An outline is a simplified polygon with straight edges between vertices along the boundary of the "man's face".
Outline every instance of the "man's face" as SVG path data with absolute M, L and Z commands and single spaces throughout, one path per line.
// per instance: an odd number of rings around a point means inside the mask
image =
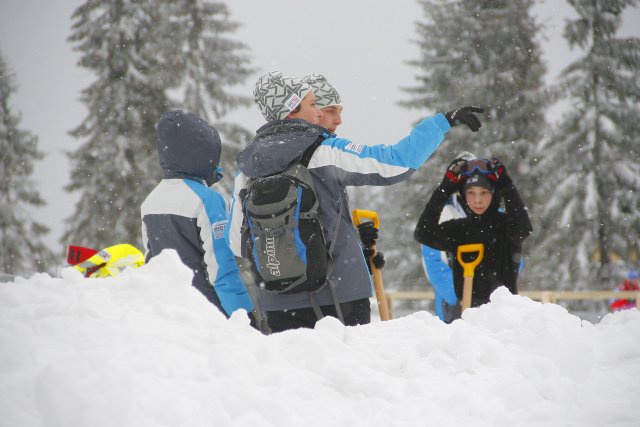
M 475 214 L 480 215 L 486 211 L 490 204 L 492 200 L 493 194 L 488 190 L 482 187 L 476 186 L 472 186 L 465 191 L 465 199 L 469 207 Z
M 320 118 L 322 114 L 316 105 L 316 101 L 315 96 L 312 90 L 309 90 L 305 97 L 303 99 L 300 105 L 300 110 L 295 113 L 291 113 L 286 117 L 290 119 L 296 118 L 304 120 L 311 124 L 320 124 Z
M 338 127 L 342 122 L 341 118 L 342 106 L 328 106 L 330 107 L 325 107 L 320 110 L 322 114 L 320 120 L 319 124 L 329 130 L 330 132 L 335 133 Z

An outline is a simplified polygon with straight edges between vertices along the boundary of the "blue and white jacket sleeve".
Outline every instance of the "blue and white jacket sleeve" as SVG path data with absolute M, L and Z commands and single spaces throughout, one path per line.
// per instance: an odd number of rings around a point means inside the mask
M 200 191 L 206 191 L 206 195 L 201 195 L 204 205 L 204 210 L 197 216 L 197 224 L 200 229 L 200 236 L 203 242 L 204 258 L 208 275 L 224 310 L 229 316 L 236 310 L 241 308 L 249 312 L 253 309 L 253 304 L 241 276 L 233 254 L 225 238 L 228 221 L 226 202 L 223 197 L 212 189 L 202 186 Z
M 436 293 L 442 297 L 448 305 L 455 305 L 457 301 L 453 283 L 453 275 L 447 260 L 443 259 L 445 253 L 425 245 L 421 245 L 423 264 L 427 277 L 433 286 Z
M 450 129 L 450 125 L 442 113 L 421 121 L 409 135 L 394 145 L 376 145 L 372 146 L 357 144 L 342 138 L 327 138 L 315 152 L 309 165 L 309 169 L 322 168 L 335 168 L 335 173 L 340 183 L 346 186 L 375 185 L 390 185 L 406 179 L 412 174 L 432 155 L 444 138 L 445 133 Z

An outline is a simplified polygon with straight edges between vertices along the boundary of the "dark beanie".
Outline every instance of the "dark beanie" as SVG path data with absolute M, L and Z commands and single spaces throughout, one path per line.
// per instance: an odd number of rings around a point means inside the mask
M 493 193 L 494 189 L 494 184 L 486 175 L 476 172 L 471 175 L 464 181 L 463 188 L 463 195 L 467 190 L 467 189 L 474 186 L 478 186 L 487 189 Z

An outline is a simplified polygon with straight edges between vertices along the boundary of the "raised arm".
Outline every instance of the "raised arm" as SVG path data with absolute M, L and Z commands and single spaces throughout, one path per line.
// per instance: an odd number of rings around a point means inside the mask
M 464 159 L 455 159 L 448 167 L 444 177 L 441 183 L 434 191 L 429 201 L 425 207 L 419 219 L 414 232 L 414 239 L 421 244 L 426 245 L 439 250 L 451 250 L 455 245 L 450 232 L 450 227 L 452 227 L 453 221 L 447 221 L 439 224 L 440 215 L 448 199 L 456 190 L 459 179 L 460 168 L 465 161 Z
M 516 241 L 522 241 L 532 234 L 532 225 L 529 218 L 527 209 L 520 197 L 519 193 L 510 177 L 507 173 L 506 168 L 498 158 L 493 158 L 492 161 L 494 170 L 498 176 L 496 186 L 501 192 L 505 204 L 506 218 L 507 236 Z
M 419 168 L 435 151 L 451 127 L 462 123 L 473 131 L 477 131 L 480 127 L 480 120 L 473 114 L 484 110 L 476 107 L 463 107 L 444 114 L 440 113 L 425 119 L 416 126 L 407 137 L 392 145 L 370 145 L 358 144 L 342 138 L 329 138 L 315 151 L 308 168 L 335 168 L 335 173 L 341 183 L 346 186 L 374 185 L 378 186 L 389 185 L 405 180 Z

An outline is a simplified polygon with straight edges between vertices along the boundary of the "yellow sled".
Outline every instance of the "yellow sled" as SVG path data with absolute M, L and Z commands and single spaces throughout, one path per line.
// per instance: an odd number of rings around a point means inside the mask
M 86 277 L 97 278 L 101 278 L 117 276 L 127 267 L 131 267 L 136 268 L 144 265 L 144 255 L 140 250 L 129 244 L 118 244 L 98 251 L 88 258 L 72 266 L 79 271 Z

